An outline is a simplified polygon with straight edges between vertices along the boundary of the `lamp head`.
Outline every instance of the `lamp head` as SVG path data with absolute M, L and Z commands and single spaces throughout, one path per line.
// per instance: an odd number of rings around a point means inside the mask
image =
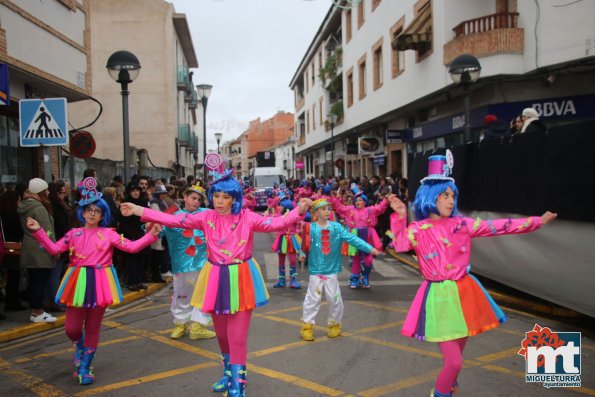
M 337 115 L 333 113 L 329 113 L 327 116 L 331 125 L 334 126 L 336 123 L 337 119 Z
M 208 84 L 200 84 L 196 86 L 197 90 L 198 96 L 201 100 L 206 99 L 210 96 L 212 89 L 213 86 Z
M 467 54 L 462 54 L 452 61 L 449 67 L 449 73 L 454 83 L 459 84 L 467 84 L 474 83 L 479 77 L 481 69 L 481 66 L 478 60 L 474 56 Z
M 219 143 L 222 138 L 222 133 L 218 132 L 219 133 L 215 133 L 214 135 L 218 143 Z
M 115 81 L 119 83 L 129 83 L 135 80 L 139 75 L 141 66 L 137 57 L 130 52 L 122 50 L 113 53 L 108 59 L 106 67 L 110 76 Z

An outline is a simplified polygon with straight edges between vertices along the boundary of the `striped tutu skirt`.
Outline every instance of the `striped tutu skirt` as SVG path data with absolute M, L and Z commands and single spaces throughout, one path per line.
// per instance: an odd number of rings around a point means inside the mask
M 71 307 L 77 307 L 92 308 L 97 306 L 104 307 L 122 302 L 123 298 L 116 270 L 113 265 L 106 267 L 100 267 L 72 266 L 68 268 L 60 284 L 55 300 L 56 303 L 65 305 Z
M 353 228 L 351 231 L 352 234 L 367 242 L 375 248 L 381 251 L 382 247 L 382 243 L 375 229 L 371 227 L 366 227 L 364 228 Z M 353 246 L 343 241 L 341 248 L 341 254 L 344 256 L 355 256 L 361 253 L 362 254 L 369 255 L 363 251 L 360 251 Z
M 441 342 L 475 335 L 497 327 L 507 320 L 506 316 L 475 277 L 469 274 L 459 280 L 447 280 L 439 282 L 424 281 L 417 292 L 400 333 L 406 336 L 432 342 Z
M 301 237 L 296 234 L 284 234 L 282 235 L 278 235 L 272 246 L 273 252 L 284 254 L 290 254 L 297 253 L 301 248 Z
M 250 310 L 268 303 L 269 295 L 264 283 L 259 264 L 252 258 L 239 264 L 228 264 L 222 265 L 214 264 L 207 260 L 199 274 L 191 301 L 191 304 L 205 313 L 226 314 L 233 314 L 237 312 Z

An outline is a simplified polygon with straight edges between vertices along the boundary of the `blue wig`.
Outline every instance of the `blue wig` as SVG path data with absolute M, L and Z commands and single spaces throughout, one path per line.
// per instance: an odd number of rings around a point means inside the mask
M 284 208 L 285 210 L 285 212 L 291 211 L 294 207 L 293 203 L 288 197 L 284 197 L 278 204 L 278 206 L 280 206 Z
M 450 217 L 452 217 L 458 214 L 457 201 L 458 203 L 458 190 L 454 182 L 446 180 L 442 180 L 438 181 L 427 181 L 421 184 L 417 191 L 413 205 L 414 205 L 415 215 L 418 222 L 429 217 L 431 213 L 439 215 L 439 212 L 436 206 L 436 202 L 439 195 L 443 193 L 450 187 L 455 194 L 453 211 Z
M 208 193 L 208 197 L 209 203 L 213 203 L 213 194 L 217 192 L 222 192 L 228 194 L 233 197 L 234 201 L 232 205 L 231 211 L 235 216 L 239 213 L 242 208 L 243 200 L 243 191 L 241 186 L 235 178 L 231 177 L 227 177 L 214 183 L 209 189 Z
M 364 194 L 360 194 L 356 197 L 354 197 L 353 202 L 354 206 L 355 206 L 356 199 L 361 198 L 365 203 L 367 207 L 369 201 L 368 197 Z
M 79 221 L 84 226 L 86 222 L 83 215 L 84 210 L 88 207 L 92 205 L 102 210 L 102 218 L 100 222 L 99 221 L 99 226 L 104 227 L 108 227 L 111 223 L 111 215 L 108 203 L 104 199 L 100 198 L 99 199 L 91 203 L 81 206 L 77 207 L 77 217 Z

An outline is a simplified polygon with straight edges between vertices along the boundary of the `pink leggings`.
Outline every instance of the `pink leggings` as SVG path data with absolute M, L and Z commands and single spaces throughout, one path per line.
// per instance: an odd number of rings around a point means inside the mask
M 361 256 L 362 255 L 358 254 L 354 256 L 353 255 L 352 260 L 351 273 L 354 274 L 360 274 L 360 270 Z M 364 255 L 364 265 L 368 267 L 372 266 L 373 260 L 373 256 L 369 254 Z
M 247 360 L 247 342 L 252 310 L 242 311 L 233 314 L 211 314 L 218 342 L 222 353 L 230 355 L 230 363 L 233 364 L 245 365 Z
M 285 254 L 281 253 L 278 253 L 279 267 L 279 268 L 284 269 L 285 269 L 285 261 L 286 255 L 290 257 L 289 258 L 290 267 L 295 267 L 296 265 L 296 254 L 294 253 Z
M 83 335 L 83 325 L 84 327 L 84 336 L 85 334 L 84 346 L 91 348 L 96 349 L 98 345 L 100 333 L 100 328 L 106 307 L 85 308 L 71 307 L 67 307 L 66 312 L 65 330 L 66 334 L 73 342 L 77 342 Z
M 468 337 L 462 338 L 438 343 L 438 344 L 443 356 L 443 367 L 437 378 L 435 386 L 438 393 L 449 395 L 452 387 L 456 381 L 459 374 L 462 368 L 463 362 L 463 358 L 462 356 Z

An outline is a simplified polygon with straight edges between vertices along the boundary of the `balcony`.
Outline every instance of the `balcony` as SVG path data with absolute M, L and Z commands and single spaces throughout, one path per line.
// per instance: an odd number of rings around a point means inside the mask
M 195 134 L 191 131 L 189 124 L 180 124 L 182 125 L 178 125 L 178 142 L 180 146 L 187 146 L 189 145 L 191 140 L 191 136 Z
M 188 103 L 188 107 L 191 109 L 196 109 L 199 102 L 197 91 L 193 89 L 192 92 L 193 93 L 189 96 L 185 96 L 185 102 Z
M 192 153 L 198 153 L 198 139 L 196 135 L 192 132 L 190 132 L 190 141 L 187 150 Z
M 524 29 L 518 27 L 518 13 L 498 13 L 463 21 L 453 28 L 455 38 L 444 45 L 444 63 L 448 64 L 457 56 L 463 53 L 468 53 L 478 57 L 493 55 L 501 53 L 523 53 L 524 49 Z
M 298 142 L 298 146 L 304 145 L 306 140 L 306 139 L 305 135 L 300 135 Z

